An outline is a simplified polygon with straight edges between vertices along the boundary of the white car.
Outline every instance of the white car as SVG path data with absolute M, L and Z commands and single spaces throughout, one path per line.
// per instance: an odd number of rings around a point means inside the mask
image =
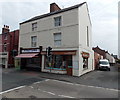
M 105 70 L 103 69 L 110 71 L 110 65 L 108 60 L 106 59 L 102 59 L 99 61 L 99 66 L 98 67 L 101 71 L 102 69 Z

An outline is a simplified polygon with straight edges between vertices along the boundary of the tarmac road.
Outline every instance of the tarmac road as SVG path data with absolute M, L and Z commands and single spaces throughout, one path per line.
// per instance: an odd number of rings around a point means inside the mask
M 112 89 L 101 88 L 92 86 L 83 85 L 77 84 L 66 82 L 56 80 L 46 79 L 46 80 L 31 84 L 32 85 L 21 87 L 20 89 L 16 89 L 11 91 L 2 93 L 3 98 L 118 98 L 118 90 Z
M 111 98 L 111 96 L 116 97 L 118 96 L 118 92 L 117 90 L 119 86 L 118 85 L 118 81 L 120 77 L 118 77 L 118 71 L 116 66 L 112 66 L 111 69 L 111 71 L 94 71 L 86 74 L 80 77 L 74 77 L 66 75 L 61 75 L 48 73 L 44 73 L 31 71 L 25 71 L 27 70 L 21 71 L 17 71 L 14 69 L 3 69 L 2 74 L 2 84 L 3 92 L 6 91 L 10 90 L 10 92 L 9 93 L 7 92 L 3 93 L 5 97 L 6 96 L 9 96 L 13 95 L 11 94 L 17 90 L 13 88 L 20 87 L 20 88 L 18 93 L 24 92 L 22 91 L 28 89 L 31 95 L 29 95 L 27 97 L 31 98 L 38 97 L 44 97 L 48 94 L 48 98 L 54 97 L 58 97 L 59 98 L 67 96 L 70 97 L 79 97 L 90 98 L 88 97 L 96 98 L 96 96 L 99 97 Z M 37 87 L 32 85 L 35 82 L 42 82 L 38 85 L 43 86 L 38 89 L 44 88 L 39 92 L 40 92 L 39 96 L 36 95 L 32 95 L 33 93 L 34 94 L 33 91 L 38 91 L 37 92 L 39 91 L 35 89 Z M 52 79 L 48 81 L 51 84 L 47 84 L 45 80 L 47 79 Z M 58 93 L 55 91 L 53 90 L 59 90 L 60 92 Z M 64 83 L 64 80 L 65 81 L 69 82 L 68 84 Z M 53 81 L 55 80 L 60 80 L 61 82 Z M 66 93 L 70 91 L 71 92 L 70 95 Z M 80 84 L 79 85 L 79 89 L 78 90 L 78 85 L 75 84 Z M 33 86 L 33 88 L 32 88 L 28 86 Z M 20 96 L 22 96 L 18 94 L 18 97 Z M 52 86 L 54 88 L 52 88 L 50 87 Z M 11 88 L 12 89 L 14 90 L 11 91 Z M 99 96 L 99 93 L 100 94 L 102 95 Z M 72 85 L 70 84 L 74 84 L 75 85 Z M 61 85 L 61 87 L 58 86 Z M 69 86 L 70 90 L 68 88 Z M 61 90 L 58 89 L 63 89 Z M 65 91 L 65 93 L 64 92 L 62 91 Z M 74 95 L 71 94 L 73 93 Z M 62 81 L 63 83 L 61 83 Z M 20 89 L 24 89 L 22 90 Z M 30 92 L 29 90 L 30 88 Z M 62 94 L 63 92 L 64 94 Z M 46 84 L 43 84 L 44 83 Z M 22 86 L 24 87 L 21 87 Z M 35 93 L 37 94 L 36 92 Z M 80 95 L 77 95 L 78 94 Z
M 42 81 L 46 79 L 38 77 L 39 73 L 35 72 L 23 71 L 17 71 L 13 69 L 3 69 L 2 76 L 2 91 L 9 90 L 10 89 L 24 85 L 28 85 L 38 81 Z

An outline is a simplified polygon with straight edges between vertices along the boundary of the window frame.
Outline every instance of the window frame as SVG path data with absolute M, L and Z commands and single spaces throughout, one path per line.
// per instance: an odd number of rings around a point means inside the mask
M 60 16 L 56 17 L 54 17 L 54 26 L 57 27 L 62 25 L 62 17 Z
M 37 45 L 37 36 L 31 36 L 31 47 L 36 47 Z M 36 38 L 36 40 L 32 39 L 35 38 Z
M 59 33 L 54 33 L 54 46 L 56 46 L 57 47 L 62 45 L 62 36 L 61 32 L 57 32 Z M 56 39 L 55 36 L 55 35 L 59 34 L 60 34 L 60 39 Z M 56 42 L 60 42 L 61 43 L 56 43 Z
M 4 40 L 7 40 L 7 34 L 4 35 Z
M 87 45 L 89 48 L 89 27 L 87 25 L 87 30 L 86 28 L 87 34 Z
M 7 50 L 7 45 L 8 44 L 4 43 L 4 52 L 8 51 Z
M 37 29 L 37 22 L 33 23 L 32 24 L 32 31 L 36 31 Z
M 89 62 L 88 58 L 83 57 L 83 70 L 87 70 L 88 68 L 88 64 Z

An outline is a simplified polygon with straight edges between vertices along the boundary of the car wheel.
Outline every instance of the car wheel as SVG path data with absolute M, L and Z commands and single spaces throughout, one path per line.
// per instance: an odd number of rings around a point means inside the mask
M 108 71 L 110 71 L 110 68 L 108 68 Z

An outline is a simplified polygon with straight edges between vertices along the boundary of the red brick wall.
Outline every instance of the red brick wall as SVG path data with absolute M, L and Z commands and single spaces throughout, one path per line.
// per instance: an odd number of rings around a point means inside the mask
M 105 50 L 103 50 L 98 47 L 94 48 L 93 47 L 94 52 L 95 52 L 103 56 L 103 59 L 106 59 L 106 55 Z
M 98 67 L 99 60 L 101 59 L 101 55 L 95 52 L 94 53 L 94 59 L 95 65 L 95 69 L 99 68 Z
M 2 34 L 0 34 L 0 52 L 2 52 Z
M 59 6 L 55 3 L 51 3 L 53 4 L 50 4 L 50 12 L 55 12 L 53 11 L 61 10 Z
M 19 37 L 19 30 L 17 30 L 10 32 L 8 30 L 7 34 L 5 28 L 6 27 L 2 28 L 2 32 L 3 32 L 0 36 L 0 44 L 2 44 L 2 46 L 0 46 L 0 52 L 4 52 L 3 48 L 4 50 L 4 43 L 8 44 L 7 45 L 6 53 L 7 51 L 8 53 L 8 65 L 11 66 L 9 67 L 14 66 L 14 58 L 11 54 L 12 49 L 13 50 L 17 50 L 18 51 Z M 7 39 L 5 41 L 5 35 L 7 35 Z

